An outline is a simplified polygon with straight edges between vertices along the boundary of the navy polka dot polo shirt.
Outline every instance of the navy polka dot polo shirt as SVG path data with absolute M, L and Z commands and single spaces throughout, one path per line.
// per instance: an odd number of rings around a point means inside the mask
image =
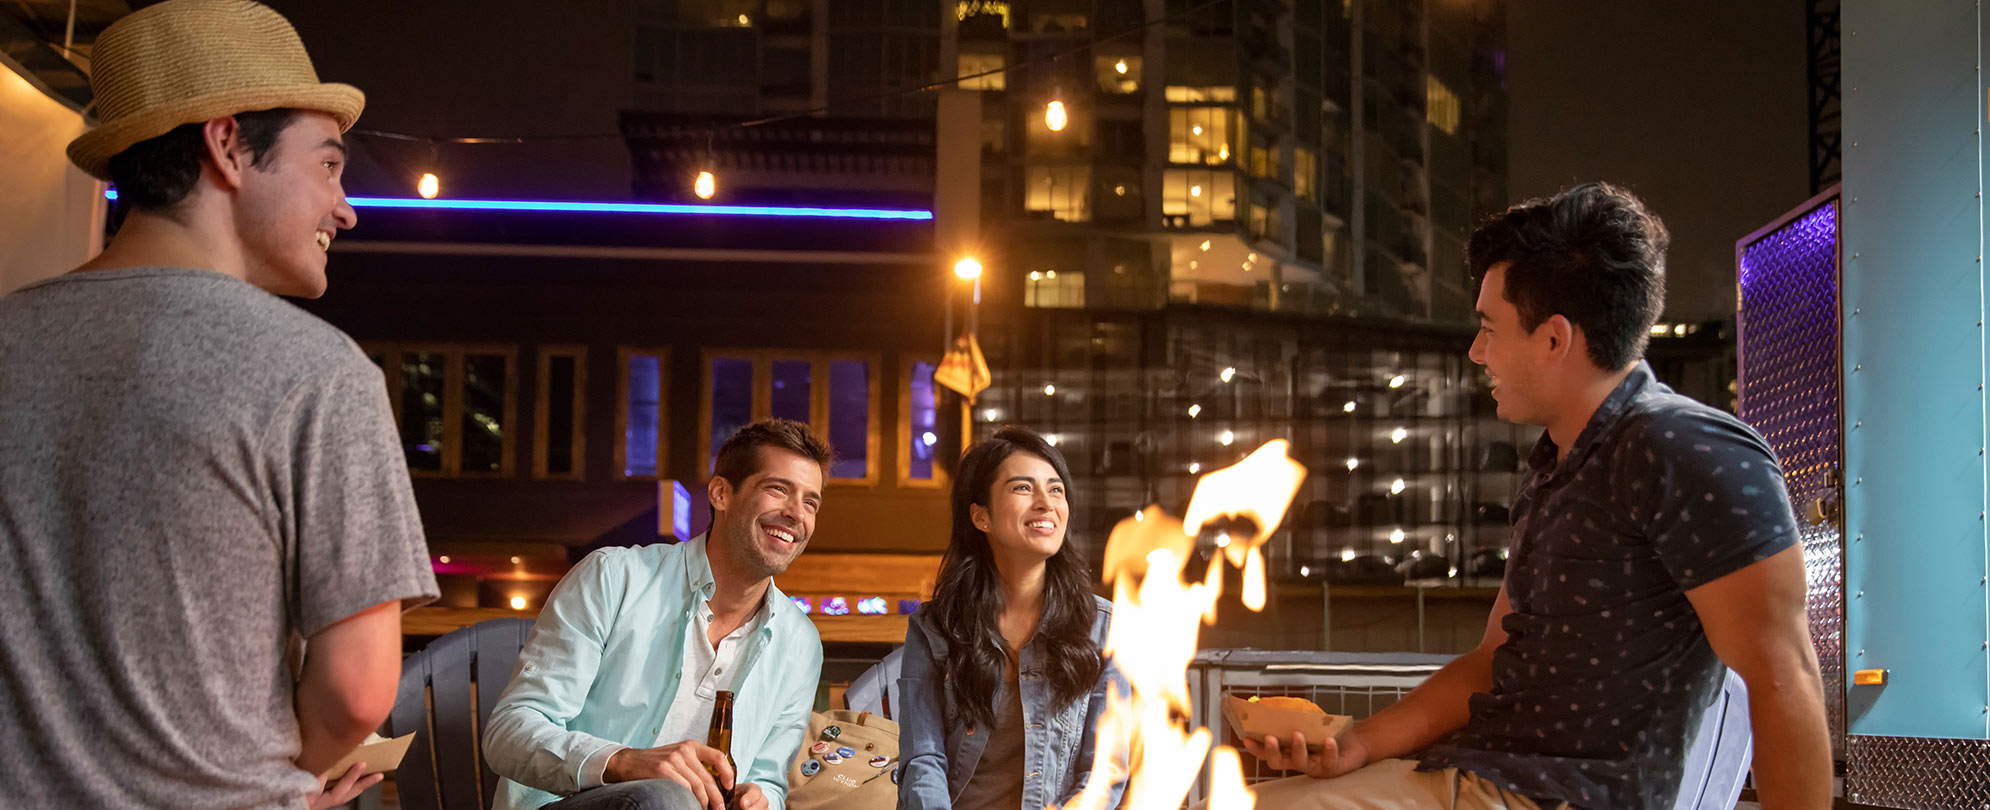
M 1549 806 L 1565 801 L 1579 808 L 1672 808 L 1685 759 L 1705 707 L 1717 696 L 1726 675 L 1684 593 L 1797 544 L 1798 529 L 1778 465 L 1765 441 L 1739 419 L 1671 391 L 1641 362 L 1605 400 L 1563 460 L 1546 432 L 1529 456 L 1530 470 L 1515 500 L 1512 553 L 1504 583 L 1512 612 L 1502 622 L 1509 639 L 1493 653 L 1493 691 L 1471 695 L 1468 725 L 1425 752 L 1421 768 L 1459 767 Z

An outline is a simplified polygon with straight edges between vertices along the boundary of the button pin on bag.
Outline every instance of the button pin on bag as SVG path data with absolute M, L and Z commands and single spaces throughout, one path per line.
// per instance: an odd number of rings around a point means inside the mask
M 856 756 L 856 752 L 853 748 L 845 746 L 836 749 L 836 753 L 840 756 L 847 759 Z
M 832 749 L 828 742 L 816 742 L 810 749 L 812 753 L 818 756 L 830 752 Z
M 822 735 L 825 740 L 836 740 L 841 736 L 842 732 L 841 727 L 834 725 L 829 725 L 823 729 Z
M 893 768 L 890 775 L 890 779 L 894 785 L 899 785 L 901 782 L 902 770 L 902 765 Z
M 800 768 L 800 771 L 804 777 L 811 777 L 815 775 L 823 768 L 821 763 L 811 759 L 803 763 Z
M 872 757 L 869 761 L 870 767 L 882 769 L 890 763 L 890 758 L 881 755 Z
M 832 752 L 823 756 L 823 762 L 832 765 L 840 764 L 845 759 L 837 753 Z

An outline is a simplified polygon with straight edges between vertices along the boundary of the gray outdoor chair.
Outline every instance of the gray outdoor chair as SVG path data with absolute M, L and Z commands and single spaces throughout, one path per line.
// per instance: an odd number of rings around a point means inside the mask
M 479 736 L 511 674 L 533 623 L 531 619 L 503 616 L 447 633 L 405 660 L 395 704 L 381 734 L 390 738 L 413 732 L 416 736 L 394 777 L 400 806 L 406 810 L 481 810 L 489 806 L 498 778 L 484 761 Z M 381 805 L 381 787 L 376 786 L 351 803 L 361 810 L 377 810 Z

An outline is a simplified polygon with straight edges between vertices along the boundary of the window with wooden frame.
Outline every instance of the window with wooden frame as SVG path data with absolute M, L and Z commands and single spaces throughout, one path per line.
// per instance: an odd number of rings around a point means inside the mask
M 362 348 L 383 367 L 390 403 L 412 477 L 502 478 L 514 475 L 517 396 L 517 346 L 473 344 L 368 344 Z
M 899 413 L 897 437 L 897 482 L 902 487 L 937 488 L 946 486 L 946 476 L 937 459 L 939 422 L 938 389 L 932 380 L 939 358 L 927 357 L 903 357 L 900 366 L 899 389 Z
M 842 485 L 874 485 L 878 482 L 880 361 L 877 354 L 772 350 L 707 350 L 702 354 L 699 426 L 699 455 L 709 476 L 715 467 L 717 451 L 734 432 L 748 424 L 766 418 L 784 418 L 803 423 L 833 446 L 838 456 L 831 469 L 828 483 Z
M 667 478 L 669 348 L 618 347 L 617 358 L 617 403 L 614 477 L 619 480 L 647 480 Z
M 533 478 L 548 480 L 584 480 L 586 468 L 585 447 L 585 409 L 587 385 L 586 363 L 587 351 L 583 345 L 549 345 L 538 348 L 534 427 Z

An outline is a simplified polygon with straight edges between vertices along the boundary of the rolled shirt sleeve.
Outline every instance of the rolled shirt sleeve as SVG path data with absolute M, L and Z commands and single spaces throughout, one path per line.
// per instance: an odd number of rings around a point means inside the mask
M 532 788 L 563 795 L 601 784 L 607 760 L 622 744 L 568 728 L 580 712 L 600 666 L 606 637 L 627 584 L 606 558 L 619 549 L 605 549 L 586 556 L 553 590 L 526 642 L 512 678 L 490 716 L 483 740 L 486 760 L 495 773 Z

